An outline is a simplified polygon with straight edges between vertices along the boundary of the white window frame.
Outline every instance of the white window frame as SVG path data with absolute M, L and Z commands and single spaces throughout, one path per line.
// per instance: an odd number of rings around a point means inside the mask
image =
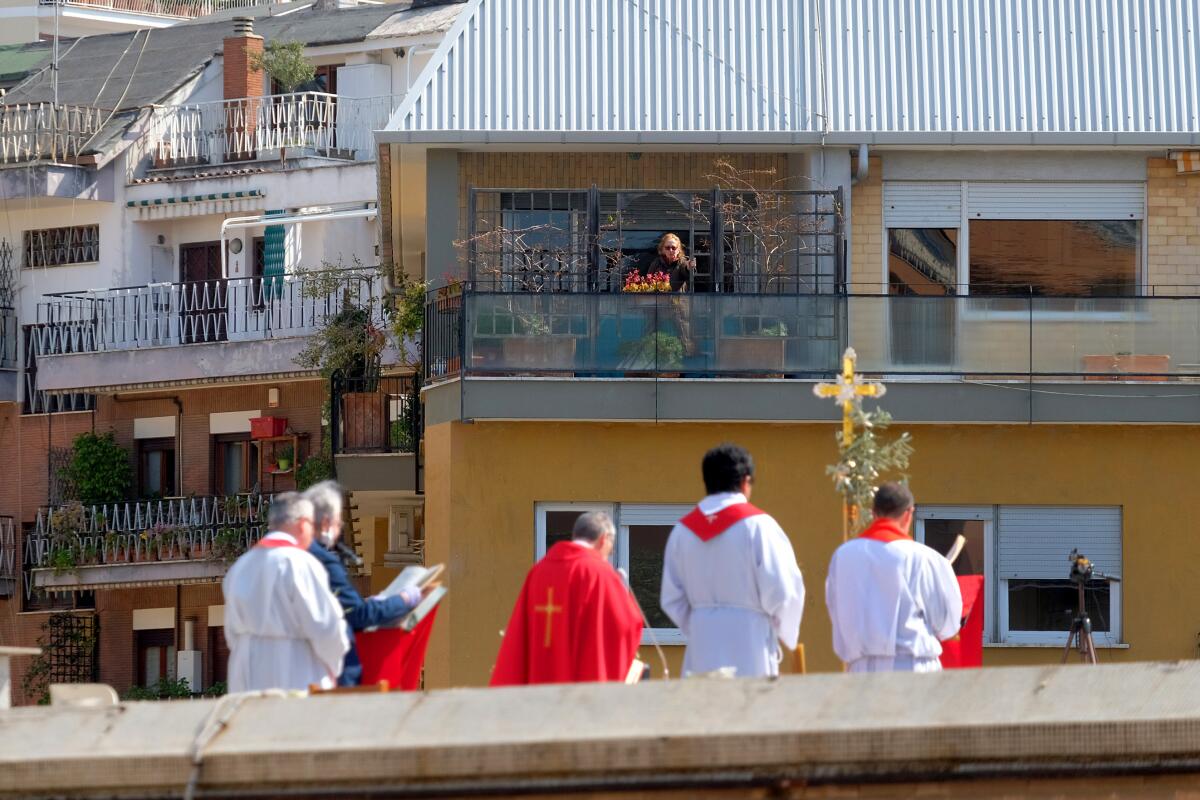
M 693 505 L 670 504 L 627 504 L 619 507 L 617 523 L 617 543 L 613 554 L 617 557 L 618 566 L 629 574 L 629 545 L 630 527 L 638 525 L 673 525 L 693 508 Z M 644 628 L 642 634 L 642 645 L 652 645 L 656 640 L 659 645 L 686 645 L 686 639 L 682 631 L 676 627 L 669 628 Z
M 918 505 L 914 521 L 914 539 L 925 543 L 925 519 L 980 520 L 984 522 L 985 552 L 984 645 L 994 647 L 1017 646 L 1064 648 L 1069 633 L 1060 631 L 1014 631 L 1009 629 L 1009 579 L 998 578 L 997 556 L 1000 538 L 1005 533 L 997 524 L 1000 506 L 954 506 Z M 1122 581 L 1110 583 L 1110 602 L 1107 614 L 1110 630 L 1106 632 L 1093 631 L 1093 639 L 1097 648 L 1121 648 L 1129 646 L 1124 641 L 1122 622 Z M 1063 558 L 1063 575 L 1065 580 L 1069 565 Z M 1027 504 L 1006 504 L 1007 507 Z M 1122 519 L 1122 539 L 1124 534 Z
M 651 525 L 674 524 L 694 506 L 678 504 L 621 504 L 600 502 L 537 502 L 535 508 L 535 561 L 545 556 L 547 534 L 546 513 L 560 511 L 584 513 L 594 511 L 606 512 L 613 518 L 616 529 L 616 538 L 610 562 L 615 567 L 629 571 L 629 527 L 633 525 Z M 674 628 L 643 628 L 641 645 L 686 645 L 686 640 L 681 630 Z
M 949 506 L 919 505 L 915 514 L 914 527 L 914 539 L 925 544 L 925 520 L 953 520 L 982 521 L 984 525 L 984 596 L 982 600 L 984 613 L 983 642 L 989 644 L 996 641 L 995 628 L 997 597 L 995 559 L 996 548 L 995 531 L 995 506 Z

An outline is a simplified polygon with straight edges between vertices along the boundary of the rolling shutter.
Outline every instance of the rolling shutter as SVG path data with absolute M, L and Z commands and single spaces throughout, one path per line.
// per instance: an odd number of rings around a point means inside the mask
M 988 219 L 1037 220 L 1047 219 L 1064 220 L 1113 220 L 1140 219 L 1144 218 L 1145 188 L 1144 183 L 999 183 L 973 182 L 968 185 L 967 194 L 968 214 L 970 218 Z
M 998 554 L 997 577 L 1001 579 L 1021 578 L 1066 580 L 1070 570 L 1068 555 L 1074 547 L 1090 558 L 1100 572 L 1119 577 L 1121 573 L 1121 507 L 1000 506 L 998 521 Z
M 684 505 L 640 504 L 622 504 L 619 508 L 619 518 L 617 525 L 674 525 L 695 506 Z
M 959 228 L 961 223 L 961 182 L 885 182 L 883 190 L 885 228 Z
M 286 226 L 282 225 L 267 225 L 264 230 L 264 262 L 262 271 L 264 292 L 264 296 L 271 297 L 281 293 L 285 274 Z M 267 210 L 264 217 L 283 216 L 286 210 Z

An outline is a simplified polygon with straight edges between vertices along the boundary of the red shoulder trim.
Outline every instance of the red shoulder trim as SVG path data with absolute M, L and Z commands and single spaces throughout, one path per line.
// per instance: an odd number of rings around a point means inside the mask
M 304 549 L 299 546 L 301 545 L 282 539 L 268 539 L 264 538 L 254 546 L 264 548 L 293 547 L 299 549 Z
M 860 534 L 858 538 L 868 539 L 884 543 L 888 543 L 905 540 L 912 540 L 911 536 L 902 531 L 897 523 L 888 519 L 877 519 L 867 529 Z
M 703 541 L 708 541 L 724 532 L 733 525 L 745 519 L 766 513 L 747 502 L 730 505 L 712 515 L 704 514 L 698 506 L 681 519 L 680 523 Z

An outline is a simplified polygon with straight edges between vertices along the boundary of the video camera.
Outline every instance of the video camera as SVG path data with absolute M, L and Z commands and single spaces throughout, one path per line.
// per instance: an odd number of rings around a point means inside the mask
M 1118 581 L 1119 579 L 1096 570 L 1094 565 L 1087 556 L 1079 552 L 1077 548 L 1072 550 L 1068 557 L 1071 567 L 1068 579 L 1081 586 L 1092 580 L 1099 580 Z

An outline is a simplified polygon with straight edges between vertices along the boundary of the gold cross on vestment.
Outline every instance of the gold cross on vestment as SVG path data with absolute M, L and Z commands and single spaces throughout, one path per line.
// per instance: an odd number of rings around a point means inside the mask
M 824 398 L 834 398 L 836 403 L 843 408 L 843 444 L 848 445 L 854 441 L 853 419 L 853 410 L 860 406 L 863 397 L 882 397 L 887 390 L 883 383 L 864 381 L 855 373 L 856 354 L 853 348 L 847 348 L 842 359 L 842 371 L 835 383 L 819 383 L 814 386 L 814 395 Z
M 549 648 L 551 644 L 552 622 L 553 614 L 560 612 L 565 609 L 561 606 L 555 606 L 553 599 L 553 587 L 549 587 L 547 591 L 547 600 L 545 605 L 535 607 L 535 612 L 546 614 L 546 623 L 544 641 L 544 647 Z

